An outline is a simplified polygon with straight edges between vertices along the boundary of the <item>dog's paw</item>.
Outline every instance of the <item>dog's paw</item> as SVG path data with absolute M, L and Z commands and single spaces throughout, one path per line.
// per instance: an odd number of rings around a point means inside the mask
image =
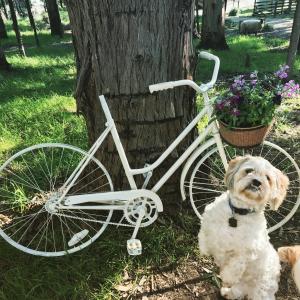
M 231 287 L 225 286 L 223 286 L 220 291 L 222 297 L 226 299 L 243 299 L 243 293 L 235 286 Z
M 231 296 L 233 296 L 232 293 L 231 288 L 226 287 L 222 287 L 220 293 L 221 291 L 221 296 L 225 298 L 226 299 L 236 299 Z

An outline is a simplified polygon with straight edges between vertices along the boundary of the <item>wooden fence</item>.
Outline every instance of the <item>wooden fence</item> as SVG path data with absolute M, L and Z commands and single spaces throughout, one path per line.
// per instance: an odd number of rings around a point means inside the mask
M 281 14 L 288 14 L 295 11 L 297 0 L 255 0 L 253 14 L 255 16 L 273 15 L 274 16 Z

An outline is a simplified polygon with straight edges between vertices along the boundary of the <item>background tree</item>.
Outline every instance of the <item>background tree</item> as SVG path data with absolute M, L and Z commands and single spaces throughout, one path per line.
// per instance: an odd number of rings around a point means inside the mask
M 0 47 L 0 70 L 4 70 L 7 71 L 11 69 L 11 65 L 7 62 L 7 60 L 5 56 L 5 54 L 1 46 Z
M 300 42 L 300 0 L 298 0 L 294 16 L 292 31 L 290 39 L 290 43 L 288 53 L 287 60 L 287 64 L 290 68 L 290 74 L 292 74 L 293 65 L 297 54 L 297 47 L 299 50 Z
M 61 22 L 61 20 L 58 7 L 57 2 L 56 0 L 45 0 L 47 8 L 47 11 L 49 18 L 50 27 L 51 31 L 51 35 L 56 35 L 63 36 L 63 28 Z
M 18 23 L 14 6 L 13 0 L 8 0 L 8 2 L 10 10 L 11 17 L 13 24 L 13 28 L 15 32 L 18 45 L 19 50 L 19 54 L 22 56 L 26 56 L 24 46 L 22 40 L 21 34 L 19 28 Z
M 25 4 L 25 0 L 13 0 L 15 7 L 16 10 L 19 16 L 23 18 L 26 17 L 26 11 Z
M 202 21 L 201 42 L 201 47 L 205 49 L 211 48 L 212 49 L 229 49 L 225 38 L 225 29 L 224 25 L 225 21 L 225 9 L 223 0 L 204 0 L 203 9 Z
M 7 37 L 7 33 L 6 29 L 5 24 L 2 17 L 2 13 L 0 10 L 0 38 L 7 38 L 8 36 Z
M 148 88 L 150 84 L 187 78 L 194 70 L 192 40 L 192 29 L 194 10 L 194 0 L 167 0 L 163 1 L 133 0 L 112 1 L 96 0 L 65 0 L 69 14 L 73 36 L 77 69 L 77 86 L 75 94 L 78 111 L 82 112 L 87 124 L 89 143 L 93 143 L 104 128 L 104 118 L 97 95 L 105 94 L 107 100 L 118 128 L 131 167 L 136 168 L 152 162 L 158 157 L 184 128 L 195 112 L 195 106 L 193 94 L 190 89 L 180 88 L 151 95 Z M 110 169 L 115 188 L 127 187 L 128 183 L 121 169 L 121 163 L 110 139 L 96 155 Z M 155 178 L 165 172 L 165 168 L 171 165 L 191 140 L 187 139 L 154 174 Z M 179 179 L 175 178 L 164 188 L 164 196 L 178 200 Z
M 4 0 L 1 0 L 1 5 L 3 9 L 4 14 L 6 18 L 7 19 L 8 19 L 8 15 L 6 7 L 6 4 Z
M 31 9 L 31 5 L 30 0 L 25 0 L 25 3 L 29 19 L 30 23 L 31 26 L 34 32 L 35 41 L 37 46 L 39 47 L 40 46 L 39 39 L 37 33 L 36 25 L 34 19 Z

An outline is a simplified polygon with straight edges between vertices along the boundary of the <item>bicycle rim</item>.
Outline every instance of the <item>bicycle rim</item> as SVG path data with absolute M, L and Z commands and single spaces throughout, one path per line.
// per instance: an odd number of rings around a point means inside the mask
M 32 146 L 19 152 L 6 161 L 0 168 L 0 235 L 13 246 L 27 253 L 42 256 L 60 256 L 78 251 L 89 245 L 100 236 L 107 226 L 112 216 L 112 210 L 103 211 L 97 210 L 90 211 L 82 209 L 76 210 L 61 209 L 57 211 L 50 204 L 62 194 L 59 189 L 71 174 L 81 160 L 87 154 L 83 150 L 69 145 L 48 143 Z M 111 178 L 102 164 L 97 159 L 93 158 L 76 181 L 66 196 L 109 191 L 113 190 Z

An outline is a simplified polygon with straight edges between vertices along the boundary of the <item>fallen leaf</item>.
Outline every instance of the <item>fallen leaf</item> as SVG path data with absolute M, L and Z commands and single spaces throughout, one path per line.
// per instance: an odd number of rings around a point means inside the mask
M 118 285 L 114 287 L 115 289 L 122 292 L 126 292 L 132 289 L 133 288 L 133 284 L 129 284 L 127 285 Z

